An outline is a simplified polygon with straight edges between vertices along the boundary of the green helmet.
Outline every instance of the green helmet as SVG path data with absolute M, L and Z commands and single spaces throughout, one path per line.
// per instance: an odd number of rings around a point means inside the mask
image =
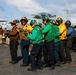
M 34 24 L 36 21 L 37 20 L 31 20 L 30 25 Z
M 55 24 L 56 23 L 55 20 L 51 19 L 48 21 L 52 24 Z
M 43 20 L 45 20 L 49 19 L 48 16 L 44 15 L 46 16 L 43 16 Z

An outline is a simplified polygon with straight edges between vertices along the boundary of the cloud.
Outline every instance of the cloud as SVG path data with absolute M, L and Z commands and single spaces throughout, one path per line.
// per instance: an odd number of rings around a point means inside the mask
M 76 18 L 75 14 L 76 16 L 75 12 L 76 14 L 76 0 L 52 0 L 54 1 L 48 0 L 49 1 L 45 0 L 1 0 L 3 1 L 11 6 L 12 5 L 13 6 L 21 12 L 25 14 L 32 15 L 30 14 L 35 14 L 41 12 L 48 12 L 52 14 L 54 14 L 58 16 L 64 16 L 64 11 L 65 9 L 69 11 L 69 17 L 72 21 L 72 19 L 75 21 L 74 19 L 76 19 L 75 16 Z
M 2 0 L 4 1 L 8 2 L 7 3 L 12 5 L 19 9 L 20 11 L 25 13 L 28 14 L 32 14 L 41 12 L 45 12 L 43 11 L 53 13 L 58 15 L 62 13 L 63 11 L 61 10 L 68 9 L 71 13 L 72 11 L 72 13 L 76 11 L 73 9 L 76 9 L 76 0 L 71 1 L 73 0 L 52 0 L 54 1 L 48 0 L 50 1 L 44 0 Z M 70 7 L 71 7 L 71 8 L 70 9 Z
M 42 7 L 34 0 L 3 0 L 10 4 L 15 6 L 21 11 L 26 13 L 27 14 L 38 13 L 44 11 L 48 11 L 46 10 Z

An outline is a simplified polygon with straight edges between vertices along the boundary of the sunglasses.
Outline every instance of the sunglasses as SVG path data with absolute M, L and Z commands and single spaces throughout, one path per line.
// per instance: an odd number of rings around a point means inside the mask
M 17 25 L 14 23 L 10 24 L 13 25 Z
M 21 22 L 25 21 L 26 22 L 28 21 L 23 19 L 22 18 Z

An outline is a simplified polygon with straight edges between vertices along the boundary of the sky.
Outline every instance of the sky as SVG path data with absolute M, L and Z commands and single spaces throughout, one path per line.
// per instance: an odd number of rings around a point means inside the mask
M 21 19 L 21 17 L 26 16 L 27 18 L 31 18 L 32 16 L 32 14 L 37 14 L 41 12 L 45 12 L 49 13 L 53 15 L 57 15 L 57 17 L 61 17 L 65 19 L 65 18 L 67 15 L 65 14 L 66 12 L 64 11 L 68 10 L 68 14 L 68 18 L 66 18 L 72 21 L 70 22 L 76 23 L 76 0 L 0 0 L 0 19 L 4 19 L 10 21 L 14 19 Z

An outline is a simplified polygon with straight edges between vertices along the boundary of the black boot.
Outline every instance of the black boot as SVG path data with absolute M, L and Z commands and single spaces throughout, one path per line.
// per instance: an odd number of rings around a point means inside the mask
M 37 69 L 42 70 L 43 70 L 43 66 L 37 66 Z
M 60 66 L 60 62 L 58 60 L 55 65 L 56 66 Z
M 66 61 L 62 61 L 62 64 L 66 64 Z
M 36 68 L 32 69 L 34 68 L 28 68 L 27 71 L 36 71 Z
M 18 61 L 11 61 L 8 63 L 14 64 L 18 63 Z
M 51 65 L 50 70 L 54 70 L 55 69 L 55 65 Z
M 25 63 L 19 65 L 22 67 L 25 67 L 29 65 L 30 64 L 23 64 Z

